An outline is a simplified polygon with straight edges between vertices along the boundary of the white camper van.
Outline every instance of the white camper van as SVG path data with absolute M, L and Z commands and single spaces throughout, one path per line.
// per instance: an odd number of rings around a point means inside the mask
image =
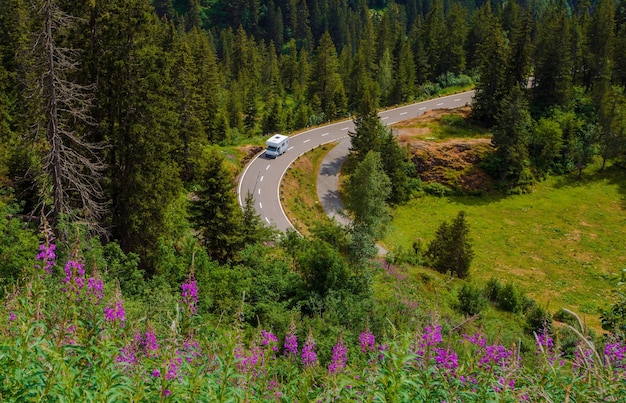
M 266 153 L 267 157 L 275 158 L 281 155 L 287 151 L 289 144 L 289 137 L 284 135 L 277 134 L 274 135 L 266 141 L 267 148 Z

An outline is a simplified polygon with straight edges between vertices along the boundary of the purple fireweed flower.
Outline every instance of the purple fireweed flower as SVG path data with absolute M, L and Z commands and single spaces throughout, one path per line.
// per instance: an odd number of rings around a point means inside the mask
M 105 321 L 116 322 L 114 321 L 119 320 L 121 327 L 124 327 L 125 317 L 125 312 L 122 303 L 121 299 L 118 298 L 115 304 L 115 307 L 108 305 L 105 308 Z
M 436 364 L 438 368 L 448 371 L 452 373 L 458 368 L 458 357 L 455 351 L 442 348 L 436 348 L 434 352 L 435 354 L 434 358 Z
M 90 277 L 87 281 L 87 294 L 90 300 L 96 304 L 103 299 L 104 295 L 104 289 L 103 291 L 104 286 L 103 281 L 97 276 L 95 277 Z
M 35 260 L 42 261 L 44 270 L 46 273 L 51 274 L 53 273 L 53 269 L 56 263 L 55 261 L 56 257 L 55 251 L 56 245 L 48 240 L 45 241 L 47 242 L 40 244 L 38 253 Z M 41 266 L 35 266 L 39 268 Z
M 292 332 L 291 332 L 286 335 L 284 345 L 284 355 L 288 357 L 296 357 L 298 353 L 298 345 L 297 336 Z
M 168 363 L 167 368 L 168 368 L 167 372 L 165 376 L 167 380 L 171 380 L 177 377 L 183 376 L 179 374 L 180 365 L 182 364 L 182 360 L 180 357 L 176 357 L 171 359 Z
M 384 358 L 384 352 L 388 352 L 389 350 L 389 345 L 386 343 L 379 345 L 378 349 L 379 353 L 378 355 L 378 359 L 382 361 Z
M 482 357 L 480 357 L 478 364 L 480 368 L 488 371 L 494 366 L 501 367 L 506 364 L 509 359 L 513 356 L 513 352 L 501 345 L 488 345 L 484 348 Z
M 262 330 L 262 336 L 261 345 L 264 346 L 271 346 L 272 351 L 278 351 L 278 347 L 277 346 L 278 340 L 276 336 L 273 333 Z
M 187 305 L 191 314 L 195 314 L 197 310 L 197 305 L 198 299 L 197 295 L 198 291 L 196 280 L 193 272 L 190 272 L 187 278 L 181 286 L 182 294 L 182 302 Z
M 368 329 L 360 334 L 359 338 L 359 342 L 361 350 L 362 353 L 366 353 L 369 351 L 374 351 L 375 349 L 375 337 Z
M 442 342 L 443 340 L 441 332 L 441 325 L 436 325 L 432 327 L 428 326 L 425 326 L 424 331 L 422 335 L 422 341 L 429 347 L 435 346 L 437 344 Z
M 155 378 L 157 378 L 161 376 L 160 370 L 158 369 L 156 369 L 152 371 L 152 376 Z
M 626 368 L 626 345 L 618 342 L 612 343 L 606 343 L 604 350 L 604 355 L 605 365 L 610 365 L 615 371 Z
M 487 338 L 482 336 L 478 333 L 475 334 L 471 336 L 464 334 L 462 337 L 468 341 L 472 344 L 482 347 L 485 347 L 487 340 Z
M 333 354 L 331 363 L 329 365 L 329 372 L 332 374 L 341 372 L 345 367 L 347 362 L 346 351 L 346 347 L 341 338 L 333 348 Z
M 180 356 L 184 358 L 188 363 L 192 363 L 194 360 L 203 356 L 199 345 L 197 341 L 191 336 L 186 340 L 184 341 L 183 345 L 183 349 L 178 352 Z
M 119 354 L 117 355 L 116 360 L 119 363 L 125 363 L 129 365 L 135 365 L 138 361 L 135 353 L 136 348 L 133 343 L 129 345 L 125 346 L 121 349 Z
M 163 392 L 163 396 L 166 397 L 172 394 L 171 390 L 167 389 L 166 388 Z
M 310 332 L 303 346 L 301 356 L 302 362 L 305 368 L 314 366 L 317 362 L 317 356 L 315 352 L 315 344 L 312 333 Z
M 550 364 L 554 364 L 557 358 L 557 354 L 554 347 L 554 342 L 552 338 L 546 329 L 545 329 L 535 335 L 536 339 L 536 344 L 537 348 L 536 355 L 543 354 L 546 358 Z
M 144 343 L 143 345 L 145 352 L 146 357 L 153 357 L 158 356 L 158 351 L 159 347 L 156 335 L 153 331 L 149 330 L 145 332 Z

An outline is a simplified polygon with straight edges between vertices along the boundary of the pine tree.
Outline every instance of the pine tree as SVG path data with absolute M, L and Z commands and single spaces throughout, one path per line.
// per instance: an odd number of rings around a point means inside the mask
M 493 16 L 487 21 L 484 22 L 489 25 L 483 28 L 488 34 L 480 46 L 478 55 L 479 59 L 478 64 L 478 68 L 480 79 L 476 87 L 472 111 L 472 118 L 488 125 L 493 125 L 501 101 L 506 93 L 506 82 L 505 71 L 509 54 L 505 42 L 500 23 Z
M 517 187 L 524 192 L 532 182 L 532 176 L 529 169 L 528 143 L 530 134 L 531 120 L 527 102 L 522 91 L 519 87 L 513 87 L 500 104 L 493 132 L 492 143 L 496 149 L 495 157 L 497 161 L 495 174 L 502 184 L 511 188 Z
M 563 3 L 556 3 L 549 6 L 537 23 L 536 46 L 534 55 L 535 63 L 533 88 L 534 94 L 534 103 L 541 108 L 548 108 L 554 105 L 565 105 L 570 99 L 572 88 L 572 76 L 571 33 L 569 22 Z
M 153 276 L 159 269 L 157 251 L 163 242 L 175 239 L 175 232 L 181 223 L 172 220 L 183 190 L 180 178 L 180 170 L 174 159 L 174 152 L 180 149 L 180 140 L 178 136 L 179 117 L 176 112 L 175 93 L 171 80 L 173 59 L 171 54 L 166 53 L 163 41 L 171 39 L 157 19 L 149 5 L 140 0 L 118 0 L 105 3 L 97 3 L 98 8 L 96 18 L 105 20 L 96 22 L 94 49 L 98 75 L 98 104 L 103 118 L 102 129 L 110 140 L 111 146 L 108 150 L 108 192 L 112 200 L 112 215 L 113 233 L 125 252 L 135 252 L 141 256 L 141 268 Z
M 319 99 L 321 111 L 327 119 L 331 119 L 344 116 L 347 105 L 347 100 L 342 80 L 339 71 L 339 64 L 336 49 L 331 38 L 330 33 L 324 33 L 316 50 L 316 56 L 312 67 L 308 89 L 308 93 L 311 98 L 316 97 Z
M 450 224 L 443 222 L 436 232 L 435 239 L 430 243 L 426 252 L 426 256 L 429 260 L 431 265 L 438 271 L 442 273 L 450 273 L 461 279 L 468 277 L 470 266 L 474 256 L 472 243 L 469 237 L 469 226 L 465 218 L 465 211 L 460 211 L 454 221 Z
M 215 259 L 224 262 L 232 258 L 237 251 L 243 246 L 243 218 L 242 211 L 237 202 L 232 172 L 226 167 L 224 158 L 216 148 L 209 148 L 198 161 L 203 165 L 197 169 L 200 173 L 192 208 L 193 220 L 201 235 L 200 239 L 210 256 Z
M 358 165 L 347 181 L 346 186 L 347 200 L 346 207 L 352 214 L 354 226 L 363 226 L 364 230 L 373 241 L 380 239 L 386 230 L 386 226 L 390 220 L 390 214 L 386 201 L 389 196 L 391 182 L 384 172 L 381 159 L 380 154 L 371 150 Z
M 467 10 L 461 3 L 454 3 L 447 15 L 445 20 L 446 28 L 446 35 L 445 50 L 442 54 L 441 68 L 442 72 L 446 73 L 450 72 L 457 75 L 465 71 L 466 64 L 465 43 L 467 39 L 468 30 L 467 21 Z

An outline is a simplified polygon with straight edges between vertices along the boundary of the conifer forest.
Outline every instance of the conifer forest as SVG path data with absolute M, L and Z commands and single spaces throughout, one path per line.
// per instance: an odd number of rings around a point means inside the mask
M 421 182 L 414 161 L 378 117 L 376 111 L 474 89 L 470 115 L 458 126 L 476 127 L 489 135 L 492 150 L 479 165 L 503 199 L 532 193 L 538 183 L 556 177 L 590 181 L 590 169 L 611 176 L 621 191 L 617 216 L 608 219 L 626 225 L 626 0 L 0 0 L 0 402 L 181 402 L 185 401 L 376 402 L 624 402 L 626 393 L 626 269 L 613 279 L 615 293 L 594 296 L 604 310 L 591 313 L 602 326 L 589 326 L 577 309 L 544 307 L 506 277 L 472 282 L 472 259 L 484 252 L 473 249 L 472 219 L 463 211 L 440 226 L 429 244 L 414 241 L 412 250 L 395 249 L 383 256 L 376 247 L 390 225 L 395 208 L 446 187 Z M 355 119 L 341 193 L 352 223 L 318 222 L 304 235 L 296 231 L 278 232 L 258 216 L 250 193 L 238 202 L 237 181 L 248 162 L 274 133 L 292 134 L 342 119 Z M 624 238 L 615 240 L 619 264 L 626 267 Z

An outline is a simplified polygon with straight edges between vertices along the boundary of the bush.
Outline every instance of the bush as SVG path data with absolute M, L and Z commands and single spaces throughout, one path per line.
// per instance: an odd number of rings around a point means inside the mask
M 458 297 L 458 307 L 459 311 L 467 315 L 473 316 L 480 313 L 485 307 L 487 302 L 483 296 L 479 288 L 470 284 L 463 284 L 462 288 L 459 290 Z
M 437 182 L 429 183 L 422 186 L 422 189 L 425 193 L 439 197 L 449 196 L 454 194 L 453 190 Z
M 501 284 L 496 278 L 492 277 L 486 284 L 483 292 L 486 299 L 493 303 L 497 303 L 500 292 L 501 292 L 502 286 Z

